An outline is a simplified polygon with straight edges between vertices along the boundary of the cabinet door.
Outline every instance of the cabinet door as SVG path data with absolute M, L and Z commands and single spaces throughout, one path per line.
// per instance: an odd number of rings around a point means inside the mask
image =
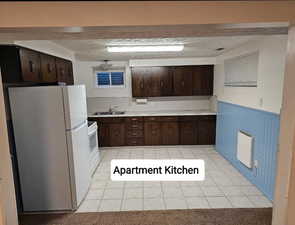
M 160 144 L 167 145 L 178 145 L 179 143 L 179 129 L 178 122 L 162 122 L 161 125 L 161 129 L 162 143 Z
M 56 57 L 56 62 L 57 74 L 58 82 L 62 82 L 67 84 L 70 85 L 74 83 L 73 80 L 73 75 L 72 62 L 68 60 L 57 58 Z
M 144 92 L 143 96 L 146 97 L 157 97 L 161 95 L 160 90 L 160 74 L 158 74 L 159 70 L 158 72 L 157 67 L 145 67 L 147 68 L 142 68 L 144 69 L 143 73 L 144 87 Z
M 56 58 L 56 62 L 57 76 L 58 82 L 61 82 L 66 83 L 67 81 L 67 65 L 65 60 L 58 58 Z
M 144 91 L 144 82 L 145 68 L 141 67 L 134 67 L 131 69 L 132 77 L 132 96 L 135 97 L 143 97 L 145 96 Z
M 203 75 L 202 84 L 202 95 L 207 95 L 211 96 L 213 95 L 213 91 L 214 75 L 214 66 L 212 65 L 208 65 L 206 66 L 201 66 L 201 70 Z
M 181 121 L 180 123 L 179 121 L 180 139 L 180 144 L 183 145 L 192 145 L 197 144 L 198 141 L 196 127 L 196 122 L 194 121 Z
M 55 62 L 55 57 L 49 55 L 43 54 L 40 55 L 41 63 L 41 73 L 42 81 L 45 82 L 57 82 L 57 72 Z
M 192 77 L 193 79 L 193 95 L 201 95 L 205 96 L 212 95 L 213 93 L 213 80 L 214 66 L 212 65 L 206 65 L 204 66 L 197 66 L 193 67 Z
M 125 125 L 122 123 L 110 123 L 109 126 L 109 140 L 110 146 L 121 146 L 125 145 Z
M 145 145 L 160 145 L 161 143 L 161 130 L 160 123 L 158 122 L 145 122 L 144 125 L 144 133 Z
M 214 145 L 215 143 L 216 125 L 216 117 L 214 116 L 200 116 L 197 123 L 198 125 L 198 144 L 201 145 Z
M 72 62 L 68 60 L 64 63 L 66 64 L 66 82 L 68 85 L 72 85 L 74 84 L 73 69 Z
M 174 95 L 177 96 L 191 96 L 192 94 L 192 71 L 191 67 L 187 66 L 178 66 L 180 67 L 175 67 L 171 70 L 173 70 L 173 79 Z
M 160 80 L 160 95 L 163 96 L 169 96 L 173 95 L 173 81 L 171 71 L 169 68 L 170 67 L 155 67 L 157 71 L 157 74 L 159 74 Z
M 98 126 L 98 141 L 99 146 L 103 147 L 107 147 L 110 146 L 109 135 L 109 125 L 107 123 L 103 123 L 97 122 Z
M 40 82 L 41 81 L 40 76 L 40 66 L 41 68 L 40 61 L 40 57 L 39 53 L 34 51 L 22 48 L 20 50 L 20 60 L 22 73 L 22 77 L 23 81 L 38 82 Z

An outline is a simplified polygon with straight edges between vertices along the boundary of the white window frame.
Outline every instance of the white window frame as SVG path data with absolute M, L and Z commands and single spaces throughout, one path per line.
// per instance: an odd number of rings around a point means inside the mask
M 124 88 L 126 87 L 125 82 L 125 70 L 110 70 L 104 71 L 98 70 L 94 72 L 94 83 L 96 88 Z M 111 77 L 111 73 L 114 72 L 122 72 L 123 74 L 123 85 L 112 85 L 111 82 L 112 82 Z M 110 85 L 98 85 L 98 81 L 97 74 L 100 73 L 107 73 L 105 72 L 109 73 L 110 83 Z

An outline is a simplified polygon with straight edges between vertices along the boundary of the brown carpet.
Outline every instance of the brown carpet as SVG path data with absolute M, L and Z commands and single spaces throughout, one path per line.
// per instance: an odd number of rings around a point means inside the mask
M 85 213 L 54 214 L 42 214 L 20 215 L 20 225 L 271 225 L 272 213 L 272 208 L 266 208 L 254 209 L 203 209 L 181 210 L 170 210 L 148 211 L 109 212 Z

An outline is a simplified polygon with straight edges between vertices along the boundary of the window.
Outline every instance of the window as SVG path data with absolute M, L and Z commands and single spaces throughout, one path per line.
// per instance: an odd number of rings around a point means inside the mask
M 102 72 L 96 72 L 96 83 L 97 87 L 105 87 L 103 88 L 110 87 L 124 87 L 124 72 L 122 71 L 106 71 Z
M 230 59 L 225 60 L 225 81 L 224 85 L 226 86 L 233 87 L 257 87 L 258 69 L 259 52 L 255 52 L 250 54 L 244 55 Z

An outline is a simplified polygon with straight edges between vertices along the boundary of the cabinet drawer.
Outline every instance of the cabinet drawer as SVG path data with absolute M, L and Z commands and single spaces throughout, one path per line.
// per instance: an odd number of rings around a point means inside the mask
M 144 140 L 143 138 L 135 137 L 133 138 L 127 138 L 126 143 L 128 146 L 144 145 Z
M 128 130 L 127 133 L 127 138 L 134 137 L 143 137 L 143 130 Z
M 142 122 L 136 122 L 132 123 L 126 123 L 126 129 L 131 130 L 142 130 L 143 128 L 144 127 Z
M 143 118 L 141 117 L 126 117 L 125 121 L 128 123 L 141 122 L 143 121 Z

